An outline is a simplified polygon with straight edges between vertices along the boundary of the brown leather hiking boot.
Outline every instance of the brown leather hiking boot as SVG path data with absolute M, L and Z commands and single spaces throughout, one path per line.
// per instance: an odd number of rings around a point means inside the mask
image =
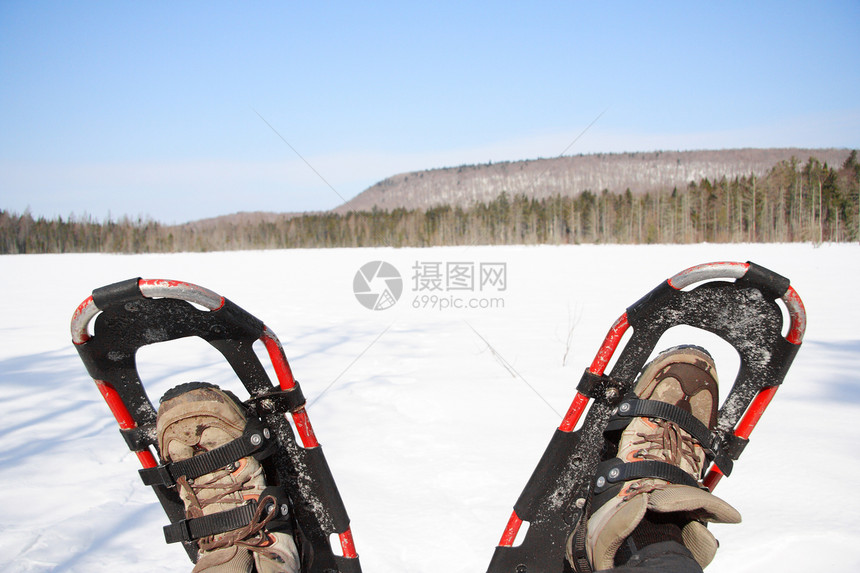
M 742 518 L 736 510 L 700 485 L 707 459 L 705 449 L 691 434 L 701 435 L 714 429 L 717 417 L 718 383 L 713 360 L 707 352 L 697 347 L 683 346 L 664 351 L 645 367 L 634 389 L 637 399 L 623 400 L 607 428 L 607 437 L 620 430 L 616 457 L 599 464 L 586 531 L 576 530 L 568 540 L 568 555 L 573 565 L 576 536 L 582 534 L 588 561 L 594 571 L 614 567 L 617 554 L 630 555 L 646 544 L 658 541 L 663 533 L 677 531 L 676 537 L 692 554 L 702 568 L 713 559 L 718 543 L 705 526 L 705 522 L 738 523 Z
M 185 506 L 187 519 L 201 518 L 242 508 L 247 508 L 250 522 L 235 529 L 201 537 L 197 540 L 200 551 L 193 573 L 298 573 L 300 569 L 298 551 L 290 533 L 269 531 L 267 527 L 277 512 L 271 510 L 274 498 L 262 495 L 267 486 L 262 466 L 254 457 L 249 455 L 196 478 L 178 477 L 176 487 Z M 161 399 L 156 424 L 158 447 L 164 462 L 181 462 L 231 443 L 243 436 L 247 422 L 245 410 L 237 400 L 215 386 L 205 383 L 189 383 L 171 390 Z M 256 501 L 256 510 L 247 507 Z

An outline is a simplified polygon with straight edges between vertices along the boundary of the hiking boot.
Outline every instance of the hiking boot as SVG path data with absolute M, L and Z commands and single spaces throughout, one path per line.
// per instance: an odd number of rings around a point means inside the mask
M 236 509 L 257 500 L 260 505 L 248 524 L 233 530 L 198 538 L 199 558 L 192 573 L 297 573 L 300 569 L 298 552 L 292 536 L 288 533 L 268 531 L 267 526 L 277 512 L 263 512 L 263 505 L 271 505 L 273 498 L 258 499 L 267 486 L 263 469 L 258 460 L 250 455 L 192 480 L 181 477 L 176 480 L 177 491 L 184 504 L 188 520 Z M 169 391 L 161 400 L 156 423 L 158 448 L 164 462 L 180 462 L 232 442 L 242 436 L 247 422 L 245 409 L 235 397 L 208 383 L 196 382 L 182 385 Z
M 711 563 L 719 543 L 705 527 L 706 522 L 739 523 L 742 517 L 733 507 L 710 493 L 701 483 L 707 460 L 704 447 L 677 423 L 656 417 L 623 418 L 616 415 L 609 421 L 608 432 L 621 430 L 616 457 L 600 464 L 585 532 L 575 531 L 568 540 L 568 555 L 573 565 L 575 536 L 585 534 L 584 543 L 588 561 L 594 570 L 606 569 L 623 563 L 645 545 L 670 540 L 683 543 L 702 568 Z M 687 412 L 712 432 L 716 424 L 718 401 L 718 382 L 713 359 L 703 348 L 684 346 L 664 351 L 644 369 L 633 391 L 640 400 L 667 403 L 683 411 L 674 410 L 676 419 L 682 420 Z M 609 478 L 634 474 L 633 466 L 661 474 L 666 479 L 647 477 L 609 484 Z M 651 407 L 667 409 L 654 404 L 644 404 Z M 696 421 L 683 423 L 690 428 Z

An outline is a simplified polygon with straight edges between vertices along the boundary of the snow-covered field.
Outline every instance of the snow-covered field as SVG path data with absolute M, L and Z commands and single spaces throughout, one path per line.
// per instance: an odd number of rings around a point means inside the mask
M 607 246 L 312 250 L 163 255 L 0 256 L 0 404 L 0 571 L 188 571 L 191 567 L 181 547 L 164 545 L 161 529 L 166 520 L 151 491 L 139 482 L 137 459 L 129 453 L 108 410 L 71 345 L 68 325 L 72 312 L 93 288 L 136 276 L 183 279 L 213 289 L 264 320 L 279 336 L 310 403 L 309 412 L 348 509 L 363 569 L 368 572 L 484 572 L 515 501 L 574 394 L 575 386 L 612 322 L 634 301 L 666 278 L 694 264 L 721 260 L 754 261 L 790 278 L 806 305 L 809 319 L 805 340 L 793 367 L 732 475 L 716 491 L 743 512 L 743 525 L 711 527 L 723 544 L 710 571 L 860 571 L 857 423 L 860 418 L 860 317 L 855 294 L 860 275 L 860 248 L 856 245 L 794 245 Z M 217 353 L 198 340 L 145 347 L 140 354 L 141 370 L 154 398 L 175 383 L 198 378 L 231 385 Z M 365 309 L 353 295 L 354 276 L 362 265 L 375 259 L 391 263 L 403 277 L 403 295 L 391 309 L 376 311 Z M 703 343 L 715 354 L 724 384 L 733 379 L 738 361 L 725 343 L 712 336 L 677 328 L 661 346 L 687 341 Z M 494 308 L 439 309 L 440 301 L 487 306 Z M 427 291 L 437 277 L 442 291 Z

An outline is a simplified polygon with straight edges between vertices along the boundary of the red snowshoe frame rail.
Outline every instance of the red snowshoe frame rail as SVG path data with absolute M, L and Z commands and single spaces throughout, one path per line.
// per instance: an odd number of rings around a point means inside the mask
M 747 276 L 752 267 L 754 272 L 771 272 L 753 263 L 725 262 L 715 262 L 690 267 L 673 276 L 652 292 L 649 296 L 666 286 L 678 291 L 697 284 L 719 279 L 741 279 Z M 601 378 L 615 353 L 623 336 L 630 326 L 627 309 L 611 327 L 586 373 Z M 777 384 L 760 388 L 733 431 L 734 436 L 743 441 L 747 440 L 779 388 Z M 784 293 L 778 297 L 784 304 L 788 312 L 790 323 L 785 339 L 789 344 L 800 347 L 806 327 L 806 313 L 803 303 L 793 287 L 789 286 L 786 280 Z M 567 412 L 557 430 L 569 435 L 574 429 L 592 399 L 578 390 Z M 508 548 L 513 546 L 523 522 L 515 509 L 511 515 L 499 543 L 499 548 Z M 724 474 L 716 465 L 712 464 L 702 482 L 710 491 L 714 489 Z
M 208 311 L 216 311 L 225 307 L 226 299 L 210 290 L 191 283 L 174 280 L 150 279 L 138 279 L 137 285 L 141 295 L 149 299 L 167 298 L 188 302 L 202 307 Z M 274 332 L 263 324 L 260 340 L 264 346 L 271 361 L 281 390 L 286 391 L 297 389 L 298 384 L 294 377 L 283 347 Z M 91 295 L 79 305 L 74 314 L 71 323 L 72 342 L 78 347 L 90 340 L 89 325 L 102 310 L 96 304 Z M 95 379 L 95 383 L 122 430 L 134 430 L 138 425 L 114 386 L 107 381 Z M 305 408 L 301 407 L 290 412 L 303 446 L 307 449 L 316 448 L 320 446 Z M 356 561 L 350 567 L 358 571 L 358 557 L 351 529 L 347 528 L 338 534 L 343 559 Z M 149 448 L 135 452 L 143 468 L 154 468 L 159 464 Z

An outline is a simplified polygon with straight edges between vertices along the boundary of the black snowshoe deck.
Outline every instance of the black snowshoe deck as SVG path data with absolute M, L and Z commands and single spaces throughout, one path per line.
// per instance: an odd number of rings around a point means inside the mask
M 150 482 L 155 481 L 158 466 L 155 428 L 156 412 L 138 373 L 135 353 L 143 346 L 188 337 L 200 337 L 222 354 L 250 395 L 246 403 L 274 436 L 278 446 L 263 464 L 276 473 L 281 486 L 287 491 L 293 516 L 301 534 L 297 541 L 305 544 L 303 554 L 312 555 L 303 565 L 303 573 L 359 573 L 361 569 L 352 538 L 348 516 L 328 465 L 310 424 L 300 386 L 294 379 L 282 347 L 276 336 L 261 321 L 228 300 L 202 287 L 178 281 L 131 279 L 95 290 L 78 308 L 72 320 L 73 341 L 86 367 L 111 409 L 130 450 L 136 453 Z M 184 507 L 175 489 L 161 483 L 150 483 L 176 531 L 185 517 Z M 280 386 L 274 386 L 252 347 L 257 340 L 263 343 L 274 367 Z M 183 543 L 193 562 L 197 557 L 197 543 L 187 540 Z M 331 546 L 330 537 L 336 534 L 340 542 L 339 553 Z M 296 428 L 295 433 L 286 417 L 292 415 Z M 94 318 L 93 335 L 87 326 Z
M 585 512 L 597 464 L 607 457 L 604 431 L 614 408 L 627 396 L 631 398 L 635 380 L 664 332 L 673 326 L 686 325 L 714 333 L 732 345 L 740 356 L 740 367 L 733 385 L 720 410 L 711 446 L 717 453 L 703 484 L 712 490 L 723 475 L 727 475 L 748 441 L 749 435 L 783 380 L 801 343 L 806 321 L 804 306 L 787 279 L 753 263 L 713 263 L 689 268 L 661 284 L 633 305 L 614 323 L 590 367 L 584 373 L 573 402 L 521 494 L 489 566 L 488 573 L 551 573 L 572 571 L 566 559 L 566 540 Z M 634 330 L 608 375 L 604 372 L 628 327 Z M 783 300 L 790 322 L 786 336 L 782 335 L 783 317 L 776 300 Z M 588 403 L 592 402 L 580 430 L 574 430 Z M 529 524 L 519 544 L 514 546 L 522 524 Z

